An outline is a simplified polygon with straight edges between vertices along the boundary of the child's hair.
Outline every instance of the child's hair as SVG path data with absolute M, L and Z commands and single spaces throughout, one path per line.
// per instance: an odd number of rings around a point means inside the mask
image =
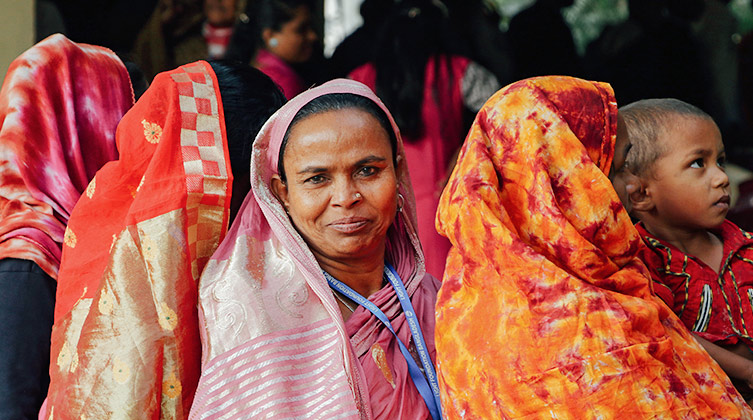
M 640 176 L 650 174 L 653 165 L 664 153 L 664 147 L 657 141 L 659 136 L 676 117 L 702 118 L 712 120 L 711 116 L 699 108 L 695 106 L 674 98 L 662 98 L 640 100 L 619 108 L 619 112 L 625 123 L 632 146 L 626 158 L 626 166 L 634 174 Z

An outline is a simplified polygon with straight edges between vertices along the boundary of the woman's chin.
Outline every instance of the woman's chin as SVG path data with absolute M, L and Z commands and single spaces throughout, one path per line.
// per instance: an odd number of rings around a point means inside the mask
M 348 238 L 325 248 L 320 248 L 319 254 L 331 260 L 338 261 L 359 260 L 371 257 L 378 258 L 384 258 L 377 251 L 380 249 L 375 242 L 369 242 L 363 238 Z

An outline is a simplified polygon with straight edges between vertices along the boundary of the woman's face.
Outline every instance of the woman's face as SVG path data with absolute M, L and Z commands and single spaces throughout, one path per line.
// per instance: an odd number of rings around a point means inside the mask
M 212 25 L 218 27 L 227 27 L 232 26 L 235 20 L 236 4 L 236 0 L 205 0 L 204 5 L 204 12 L 208 22 Z
M 311 56 L 313 52 L 313 47 L 318 37 L 311 26 L 311 14 L 308 6 L 300 6 L 296 8 L 292 19 L 281 26 L 279 32 L 268 28 L 264 32 L 265 44 L 269 51 L 288 63 L 299 63 L 307 61 Z
M 387 230 L 393 222 L 397 207 L 397 177 L 388 134 L 374 116 L 360 109 L 351 108 L 314 114 L 296 123 L 291 129 L 283 160 L 287 180 L 284 184 L 276 175 L 271 187 L 288 212 L 293 224 L 321 263 L 323 259 L 342 263 L 351 260 L 374 258 L 383 258 Z

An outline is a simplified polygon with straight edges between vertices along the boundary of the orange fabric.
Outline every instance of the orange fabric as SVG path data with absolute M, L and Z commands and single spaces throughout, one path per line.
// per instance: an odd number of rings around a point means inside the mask
M 69 217 L 78 199 L 97 170 L 107 162 L 116 158 L 115 129 L 120 119 L 133 104 L 133 95 L 127 71 L 120 59 L 111 51 L 101 47 L 75 43 L 57 33 L 38 43 L 13 61 L 4 80 L 0 98 L 0 258 L 17 258 L 35 261 L 53 280 L 57 278 L 64 232 Z
M 565 77 L 542 77 L 517 82 L 494 94 L 477 116 L 439 206 L 437 227 L 453 243 L 437 305 L 436 344 L 444 413 L 448 419 L 532 419 L 659 418 L 666 419 L 753 418 L 753 414 L 718 366 L 693 339 L 672 312 L 652 293 L 648 271 L 637 256 L 641 240 L 606 176 L 611 164 L 616 130 L 617 107 L 610 85 Z
M 197 283 L 200 272 L 226 232 L 232 183 L 223 111 L 216 77 L 207 62 L 197 62 L 157 76 L 149 89 L 118 125 L 117 138 L 120 159 L 104 166 L 92 180 L 72 214 L 66 233 L 60 272 L 51 353 L 51 382 L 46 409 L 57 418 L 186 418 L 200 374 L 200 345 L 197 308 Z

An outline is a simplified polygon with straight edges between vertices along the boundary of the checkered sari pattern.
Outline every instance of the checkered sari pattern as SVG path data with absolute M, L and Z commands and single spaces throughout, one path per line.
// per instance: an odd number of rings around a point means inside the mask
M 221 135 L 221 109 L 216 97 L 213 79 L 205 70 L 201 63 L 195 63 L 181 68 L 183 72 L 171 75 L 178 89 L 182 123 L 180 139 L 188 194 L 186 207 L 187 211 L 187 225 L 189 251 L 192 256 L 192 277 L 196 281 L 209 258 L 217 247 L 222 228 L 216 221 L 216 217 L 222 217 L 228 168 Z

